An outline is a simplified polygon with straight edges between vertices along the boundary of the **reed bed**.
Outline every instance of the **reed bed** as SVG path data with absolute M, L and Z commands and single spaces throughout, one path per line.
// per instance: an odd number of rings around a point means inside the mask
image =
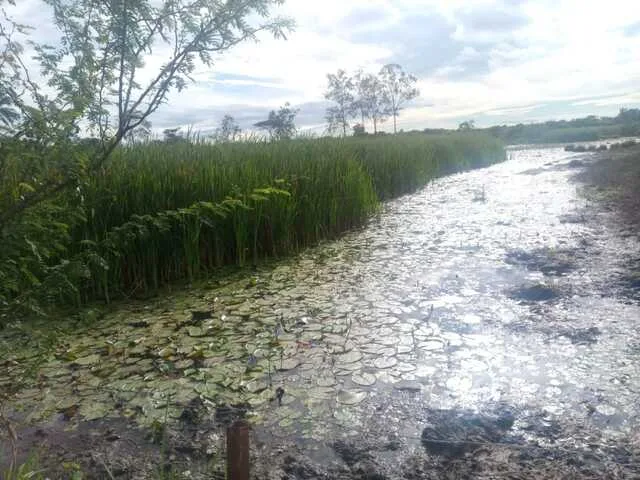
M 337 139 L 302 139 L 278 142 L 252 142 L 213 144 L 204 142 L 152 143 L 122 146 L 102 172 L 91 179 L 83 192 L 88 218 L 86 223 L 73 234 L 78 249 L 99 245 L 108 268 L 94 274 L 86 293 L 88 297 L 109 297 L 116 293 L 148 292 L 177 280 L 201 278 L 224 266 L 254 264 L 264 259 L 283 256 L 365 224 L 381 201 L 414 191 L 436 177 L 457 171 L 484 166 L 504 160 L 504 149 L 498 140 L 482 134 L 465 133 L 438 136 L 410 135 Z

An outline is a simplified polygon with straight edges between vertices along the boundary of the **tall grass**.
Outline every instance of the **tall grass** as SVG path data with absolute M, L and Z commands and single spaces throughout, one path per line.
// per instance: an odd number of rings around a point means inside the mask
M 255 263 L 264 258 L 282 256 L 364 224 L 381 201 L 414 191 L 435 177 L 464 169 L 484 166 L 504 159 L 504 151 L 499 141 L 484 135 L 467 133 L 441 136 L 407 136 L 335 139 L 307 139 L 279 142 L 260 142 L 209 144 L 203 142 L 170 144 L 163 143 L 123 146 L 99 175 L 93 177 L 82 193 L 90 217 L 82 229 L 74 233 L 77 245 L 105 244 L 105 257 L 109 266 L 88 289 L 90 295 L 107 296 L 114 291 L 127 292 L 154 289 L 178 279 L 201 277 L 225 265 Z

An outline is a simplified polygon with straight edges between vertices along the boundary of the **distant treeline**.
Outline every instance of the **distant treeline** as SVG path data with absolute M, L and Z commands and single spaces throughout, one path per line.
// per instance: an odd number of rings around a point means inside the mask
M 600 117 L 593 115 L 582 118 L 567 120 L 548 121 L 541 123 L 493 126 L 488 128 L 473 128 L 474 121 L 463 122 L 458 130 L 465 131 L 473 130 L 487 133 L 502 140 L 506 144 L 543 144 L 594 141 L 611 138 L 640 136 L 640 109 L 634 109 L 622 108 L 616 117 Z M 435 134 L 441 134 L 453 131 L 445 129 L 423 129 L 420 133 Z M 414 130 L 413 134 L 419 132 Z

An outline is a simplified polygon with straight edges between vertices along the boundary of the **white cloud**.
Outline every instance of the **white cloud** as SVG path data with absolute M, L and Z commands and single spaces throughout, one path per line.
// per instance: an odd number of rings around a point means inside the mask
M 575 107 L 593 106 L 595 114 L 612 113 L 620 106 L 639 103 L 640 67 L 637 56 L 640 51 L 640 35 L 625 35 L 633 19 L 640 18 L 640 3 L 623 0 L 588 2 L 581 0 L 539 0 L 535 2 L 502 1 L 433 0 L 289 0 L 277 11 L 295 19 L 299 27 L 286 43 L 263 36 L 260 43 L 245 43 L 218 59 L 212 69 L 199 68 L 195 75 L 196 83 L 183 92 L 172 96 L 169 103 L 158 115 L 168 125 L 173 112 L 177 123 L 184 117 L 196 117 L 201 111 L 205 123 L 207 107 L 218 112 L 225 108 L 269 109 L 285 103 L 302 104 L 322 101 L 327 74 L 340 68 L 376 70 L 383 64 L 403 55 L 426 65 L 419 80 L 423 98 L 403 113 L 399 123 L 405 128 L 447 126 L 473 115 L 499 116 L 502 122 L 524 117 L 542 104 L 563 103 L 565 110 L 557 115 L 569 115 Z M 407 26 L 428 31 L 432 26 L 406 22 L 418 18 L 439 18 L 450 26 L 451 36 L 437 39 L 430 44 L 401 44 L 389 42 L 389 33 L 397 33 L 396 38 L 416 38 L 400 35 Z M 36 25 L 35 37 L 41 39 L 55 35 L 40 0 L 21 0 L 15 11 L 20 19 Z M 162 63 L 162 57 L 157 55 L 146 60 L 148 75 Z M 444 59 L 432 65 L 435 52 L 446 47 Z M 323 119 L 308 119 L 308 126 L 318 126 Z

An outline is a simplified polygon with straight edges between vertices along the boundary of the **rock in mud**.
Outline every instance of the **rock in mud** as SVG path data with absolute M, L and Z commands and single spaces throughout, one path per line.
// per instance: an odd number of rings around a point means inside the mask
M 516 289 L 510 292 L 510 297 L 514 299 L 529 302 L 539 302 L 552 300 L 560 296 L 557 290 L 549 286 L 542 284 L 537 284 L 530 286 L 524 286 Z
M 446 410 L 432 411 L 429 416 L 429 424 L 422 430 L 421 441 L 425 449 L 432 454 L 449 457 L 463 456 L 466 452 L 476 449 L 483 444 L 490 443 L 504 442 L 507 435 L 514 423 L 515 419 L 512 413 L 507 410 L 498 410 L 492 413 L 480 414 L 468 411 Z
M 573 329 L 569 329 L 561 330 L 558 335 L 569 339 L 573 345 L 583 345 L 596 343 L 601 332 L 597 327 L 589 327 L 591 328 Z
M 422 390 L 422 386 L 419 382 L 406 380 L 402 380 L 394 385 L 394 389 L 400 391 L 415 392 L 419 392 Z
M 302 480 L 323 478 L 323 475 L 315 469 L 313 465 L 301 459 L 297 459 L 289 455 L 283 460 L 283 470 L 285 473 L 293 478 Z
M 585 215 L 579 214 L 565 214 L 559 216 L 559 220 L 561 224 L 582 224 L 586 223 L 586 219 Z
M 191 314 L 192 314 L 191 321 L 194 325 L 202 321 L 207 319 L 211 319 L 212 317 L 213 310 L 208 310 L 204 311 L 192 311 Z
M 332 445 L 333 450 L 340 458 L 343 461 L 350 467 L 360 462 L 371 460 L 372 458 L 367 449 L 357 447 L 355 444 L 341 440 L 337 440 Z
M 200 423 L 202 418 L 206 413 L 206 408 L 202 400 L 198 396 L 189 402 L 189 403 L 183 410 L 179 418 L 183 422 L 185 426 L 194 426 Z
M 559 250 L 545 249 L 531 251 L 515 250 L 507 253 L 505 261 L 512 265 L 520 265 L 532 271 L 539 271 L 548 276 L 559 276 L 567 274 L 574 269 L 575 259 L 578 252 L 568 249 Z
M 582 167 L 586 164 L 585 163 L 583 160 L 575 159 L 573 160 L 572 160 L 567 164 L 569 168 L 577 168 Z

